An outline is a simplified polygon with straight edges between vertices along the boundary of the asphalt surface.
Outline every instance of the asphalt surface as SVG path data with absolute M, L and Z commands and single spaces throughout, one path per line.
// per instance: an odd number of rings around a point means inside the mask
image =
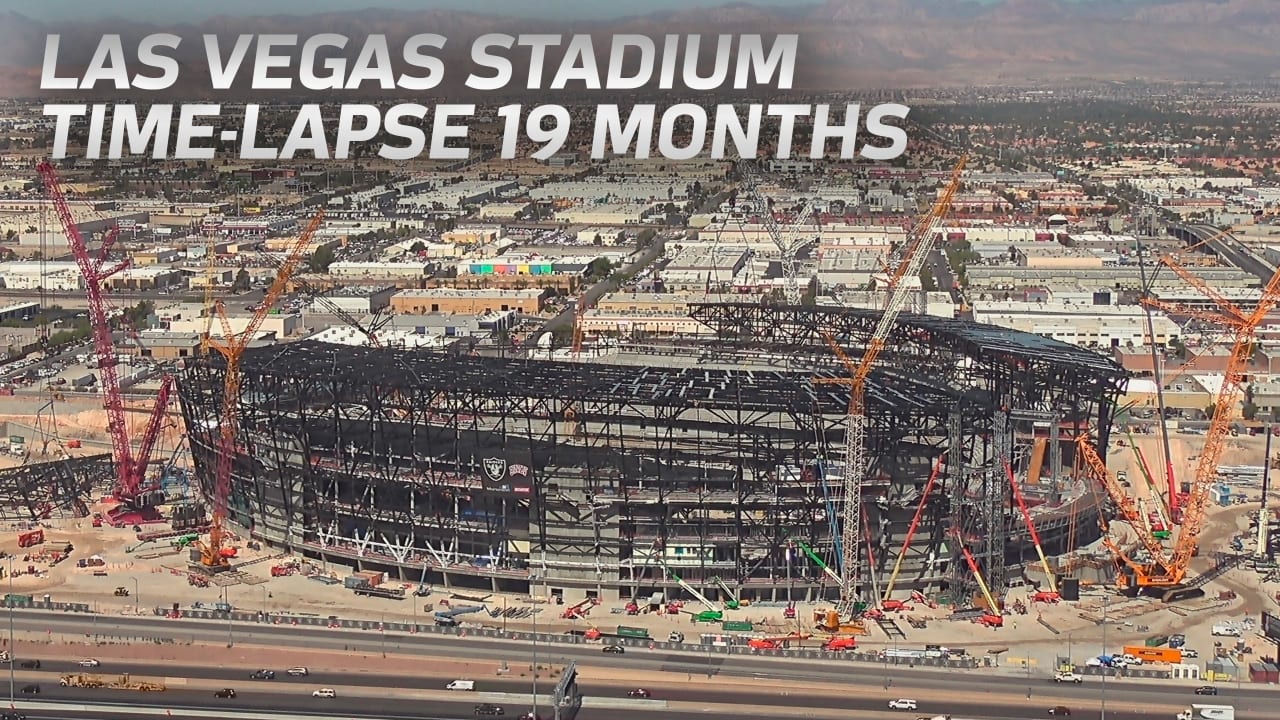
M 96 712 L 95 717 L 130 717 L 127 708 L 133 704 L 172 711 L 174 717 L 198 717 L 200 710 L 234 710 L 261 715 L 272 713 L 320 713 L 330 717 L 365 718 L 399 718 L 460 720 L 474 717 L 475 704 L 487 701 L 502 706 L 507 717 L 516 717 L 530 709 L 524 702 L 490 701 L 479 695 L 455 702 L 384 699 L 355 697 L 317 698 L 310 696 L 315 684 L 301 684 L 296 692 L 239 691 L 235 699 L 214 699 L 212 691 L 171 690 L 161 693 L 134 693 L 117 690 L 95 690 L 55 687 L 47 688 L 38 701 L 19 700 L 18 708 L 31 717 L 39 717 L 39 702 L 118 704 L 118 713 Z M 997 701 L 979 704 L 944 701 L 920 701 L 917 710 L 890 711 L 882 698 L 850 696 L 844 699 L 839 709 L 869 713 L 900 713 L 905 720 L 946 713 L 954 717 L 988 720 L 1022 720 L 1029 717 L 1049 717 L 1049 708 L 1055 704 L 1004 695 Z M 669 709 L 657 705 L 643 709 L 583 707 L 576 720 L 650 720 L 715 716 L 768 717 L 767 713 L 751 710 L 750 699 L 739 696 L 739 709 L 724 706 L 707 708 Z M 1060 703 L 1070 709 L 1072 718 L 1100 719 L 1100 710 L 1080 704 Z M 1119 712 L 1109 709 L 1106 716 L 1118 720 L 1152 720 L 1151 713 Z M 794 697 L 792 707 L 805 709 L 816 706 Z M 1242 713 L 1241 720 L 1255 717 L 1261 720 L 1267 715 Z M 543 706 L 543 715 L 549 715 L 549 708 Z
M 80 668 L 75 657 L 62 661 L 46 660 L 39 671 L 22 670 L 23 677 L 40 676 L 39 684 L 45 693 L 68 692 L 56 686 L 61 673 L 87 673 L 110 677 L 126 673 L 139 678 L 181 677 L 191 679 L 221 681 L 243 695 L 309 694 L 314 688 L 358 685 L 369 688 L 399 688 L 421 690 L 443 690 L 451 680 L 474 679 L 477 693 L 531 694 L 532 679 L 450 676 L 436 672 L 405 675 L 321 672 L 315 671 L 305 677 L 286 676 L 283 668 L 263 668 L 277 671 L 276 680 L 250 679 L 254 668 L 199 667 L 106 660 L 98 668 Z M 876 709 L 875 704 L 884 705 L 889 695 L 911 697 L 914 692 L 937 694 L 949 691 L 973 693 L 974 678 L 927 679 L 913 678 L 907 673 L 897 673 L 886 688 L 884 676 L 872 671 L 846 675 L 843 683 L 861 688 L 871 707 L 851 706 L 848 698 L 819 695 L 804 696 L 804 707 L 831 709 Z M 655 700 L 675 702 L 748 705 L 758 707 L 793 707 L 798 699 L 785 690 L 787 677 L 761 675 L 761 690 L 738 687 L 716 689 L 703 686 L 682 686 L 678 674 L 662 684 L 642 684 Z M 993 702 L 1012 695 L 1016 705 L 1073 705 L 1100 697 L 1101 681 L 1093 679 L 1081 685 L 1059 684 L 1042 679 L 1012 687 L 1007 685 L 993 690 Z M 1190 687 L 1139 685 L 1131 689 L 1116 688 L 1114 683 L 1107 682 L 1108 696 L 1131 703 L 1166 704 L 1179 701 L 1179 694 L 1189 703 L 1198 699 Z M 641 685 L 592 680 L 590 666 L 580 668 L 579 688 L 590 697 L 625 699 L 628 691 Z M 1262 706 L 1261 699 L 1234 695 L 1232 688 L 1222 687 L 1221 702 Z M 601 654 L 591 665 L 626 667 L 626 657 Z M 544 693 L 553 681 L 547 679 L 539 685 Z M 814 680 L 807 674 L 795 679 Z M 1274 691 L 1265 697 L 1275 699 Z
M 543 662 L 562 664 L 571 659 L 597 666 L 667 672 L 677 675 L 710 673 L 717 676 L 756 677 L 776 681 L 791 679 L 882 687 L 888 677 L 893 688 L 906 692 L 912 689 L 972 689 L 976 681 L 998 693 L 1015 693 L 1025 696 L 1027 686 L 1037 698 L 1059 691 L 1046 674 L 1036 674 L 1029 678 L 986 671 L 941 671 L 842 661 L 819 662 L 743 655 L 711 655 L 690 646 L 690 652 L 671 652 L 632 648 L 624 656 L 604 655 L 596 645 L 540 644 L 537 652 Z M 528 655 L 530 649 L 527 643 L 489 639 L 469 640 L 446 635 L 424 634 L 414 636 L 264 624 L 238 624 L 233 627 L 232 642 L 366 653 L 386 652 L 401 655 L 445 656 L 476 660 L 512 661 Z M 226 623 L 148 618 L 88 617 L 35 611 L 14 612 L 17 630 L 111 636 L 142 640 L 169 639 L 179 642 L 226 643 L 228 636 Z M 1166 686 L 1107 679 L 1108 692 L 1145 699 L 1167 699 L 1171 693 L 1192 694 L 1186 685 Z M 1223 698 L 1276 700 L 1276 690 L 1247 685 L 1239 688 L 1223 685 Z M 1100 679 L 1090 678 L 1083 687 L 1102 684 Z

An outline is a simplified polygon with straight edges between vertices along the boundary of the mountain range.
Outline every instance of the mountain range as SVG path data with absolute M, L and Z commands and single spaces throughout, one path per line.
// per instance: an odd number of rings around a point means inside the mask
M 154 31 L 174 32 L 185 37 L 184 47 L 198 48 L 197 35 L 277 32 L 304 35 L 334 31 L 354 38 L 378 32 L 399 39 L 418 31 L 447 35 L 450 47 L 465 48 L 469 39 L 486 32 L 613 33 L 730 33 L 795 32 L 802 36 L 796 86 L 812 89 L 856 89 L 1018 84 L 1074 80 L 1251 80 L 1280 76 L 1280 3 L 1276 0 L 1112 0 L 1108 2 L 1073 2 L 1068 0 L 831 0 L 821 4 L 779 7 L 739 3 L 594 22 L 517 19 L 457 11 L 433 10 L 412 11 L 366 9 L 306 16 L 214 17 L 193 25 L 159 27 L 136 18 L 45 24 L 12 12 L 0 13 L 0 95 L 36 96 L 45 34 L 61 33 L 64 61 L 83 68 L 102 34 L 121 33 L 128 43 Z M 203 66 L 203 56 L 188 54 L 182 64 Z

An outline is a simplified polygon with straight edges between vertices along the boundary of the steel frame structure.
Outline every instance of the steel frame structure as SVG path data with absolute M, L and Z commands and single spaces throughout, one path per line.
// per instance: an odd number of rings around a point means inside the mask
M 29 462 L 19 466 L 0 470 L 0 521 L 15 522 L 29 522 L 56 517 L 86 517 L 89 513 L 89 504 L 95 487 L 108 481 L 115 471 L 111 453 L 40 462 Z
M 743 357 L 802 353 L 820 377 L 842 374 L 818 333 L 830 329 L 854 357 L 878 314 L 731 304 L 699 307 L 695 316 L 724 331 L 725 341 L 691 349 L 656 366 L 555 362 L 342 346 L 307 341 L 246 351 L 228 515 L 257 539 L 305 554 L 388 570 L 416 583 L 425 574 L 446 585 L 529 591 L 532 575 L 544 593 L 608 598 L 679 592 L 664 565 L 710 597 L 723 599 L 717 576 L 748 599 L 832 598 L 838 589 L 797 551 L 797 541 L 828 555 L 835 550 L 828 514 L 844 507 L 838 482 L 823 492 L 830 450 L 841 442 L 849 394 L 842 386 L 813 384 L 814 373 L 742 367 Z M 935 460 L 947 446 L 962 448 L 962 465 L 986 472 L 992 461 L 982 442 L 991 435 L 996 397 L 1014 406 L 1053 405 L 1061 416 L 1109 421 L 1122 372 L 1102 358 L 1038 338 L 934 318 L 902 317 L 867 387 L 871 468 L 869 525 L 904 532 Z M 225 361 L 214 355 L 189 362 L 178 381 L 198 483 L 211 490 Z M 944 538 L 959 477 L 972 477 L 948 461 L 945 480 L 899 582 L 900 589 L 942 588 L 947 582 Z M 732 369 L 699 364 L 699 357 L 721 353 L 735 359 Z M 888 573 L 897 548 L 876 552 L 877 571 Z M 728 337 L 744 326 L 770 328 L 745 342 Z M 924 562 L 929 552 L 944 562 Z

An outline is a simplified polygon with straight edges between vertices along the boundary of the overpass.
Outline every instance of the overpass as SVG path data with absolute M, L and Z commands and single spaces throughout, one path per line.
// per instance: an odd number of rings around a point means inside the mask
M 1269 282 L 1276 269 L 1261 259 L 1230 233 L 1221 234 L 1219 229 L 1211 225 L 1171 224 L 1169 228 L 1169 233 L 1188 245 L 1203 243 L 1206 249 L 1223 260 L 1257 277 L 1263 285 Z

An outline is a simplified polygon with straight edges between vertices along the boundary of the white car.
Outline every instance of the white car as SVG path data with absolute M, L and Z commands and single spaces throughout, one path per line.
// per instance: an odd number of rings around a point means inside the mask
M 336 694 L 335 690 L 331 688 L 323 688 L 313 691 L 313 697 L 320 698 L 335 698 Z
M 101 665 L 100 661 L 93 659 L 83 659 L 78 662 L 79 667 L 97 667 Z
M 309 670 L 305 667 L 292 667 L 287 670 L 286 673 L 291 676 L 298 677 L 303 677 L 309 675 Z
M 908 710 L 914 711 L 918 709 L 916 701 L 911 699 L 897 699 L 889 702 L 887 706 L 891 709 Z
M 1194 649 L 1186 648 L 1182 648 L 1182 654 L 1183 658 L 1194 659 L 1198 658 L 1198 652 Z

